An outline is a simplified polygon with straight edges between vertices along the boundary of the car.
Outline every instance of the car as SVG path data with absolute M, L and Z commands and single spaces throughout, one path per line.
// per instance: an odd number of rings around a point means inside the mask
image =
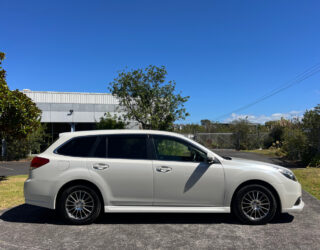
M 222 157 L 196 142 L 179 134 L 169 132 L 146 130 L 99 130 L 64 133 L 60 134 L 59 138 L 44 152 L 34 158 L 31 163 L 29 176 L 24 185 L 24 193 L 26 203 L 56 210 L 70 224 L 88 224 L 94 222 L 102 212 L 109 213 L 121 213 L 125 212 L 144 213 L 233 213 L 242 223 L 251 224 L 264 224 L 272 220 L 277 214 L 302 211 L 304 204 L 301 198 L 301 186 L 291 170 L 276 165 L 255 161 L 226 157 Z

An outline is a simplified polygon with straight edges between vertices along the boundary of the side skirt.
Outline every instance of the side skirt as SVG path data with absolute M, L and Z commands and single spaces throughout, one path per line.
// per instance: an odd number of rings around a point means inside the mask
M 230 213 L 230 207 L 175 207 L 155 206 L 106 206 L 104 207 L 105 213 Z

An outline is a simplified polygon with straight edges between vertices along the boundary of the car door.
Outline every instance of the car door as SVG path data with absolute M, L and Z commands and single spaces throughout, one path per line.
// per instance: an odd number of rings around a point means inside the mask
M 89 158 L 87 161 L 88 168 L 96 174 L 100 175 L 103 179 L 108 190 L 106 189 L 109 205 L 119 206 L 124 205 L 130 206 L 141 205 L 152 205 L 153 197 L 153 179 L 152 160 L 148 158 L 147 135 L 138 135 L 130 134 L 128 135 L 110 135 L 106 137 L 106 141 L 99 146 L 101 148 L 106 144 L 106 157 L 102 158 Z
M 154 184 L 154 206 L 161 206 L 223 206 L 224 194 L 224 174 L 222 165 L 218 163 L 210 164 L 206 161 L 206 153 L 187 141 L 177 137 L 167 136 L 157 136 L 152 137 L 153 144 L 156 158 L 153 162 Z

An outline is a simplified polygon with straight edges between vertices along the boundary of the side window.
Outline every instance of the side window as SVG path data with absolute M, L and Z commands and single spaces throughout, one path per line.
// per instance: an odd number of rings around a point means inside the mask
M 97 136 L 97 139 L 93 148 L 93 150 L 91 154 L 91 157 L 101 158 L 105 158 L 106 156 L 106 136 Z
M 55 152 L 58 154 L 69 156 L 80 157 L 102 157 L 100 158 L 106 157 L 106 136 L 85 136 L 81 137 L 76 137 L 72 139 L 58 148 Z
M 156 152 L 157 158 L 158 160 L 175 161 L 203 162 L 205 159 L 205 153 L 204 153 L 190 144 L 174 138 L 162 136 L 154 136 L 154 141 Z
M 115 135 L 113 136 L 109 136 L 108 139 L 108 158 L 134 159 L 148 159 L 147 155 L 146 136 L 134 135 Z

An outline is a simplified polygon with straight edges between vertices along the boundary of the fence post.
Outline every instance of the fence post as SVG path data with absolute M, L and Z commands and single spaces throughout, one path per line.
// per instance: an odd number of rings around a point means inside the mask
M 6 157 L 7 153 L 7 151 L 6 142 L 4 138 L 1 140 L 2 144 L 1 157 L 3 161 Z

